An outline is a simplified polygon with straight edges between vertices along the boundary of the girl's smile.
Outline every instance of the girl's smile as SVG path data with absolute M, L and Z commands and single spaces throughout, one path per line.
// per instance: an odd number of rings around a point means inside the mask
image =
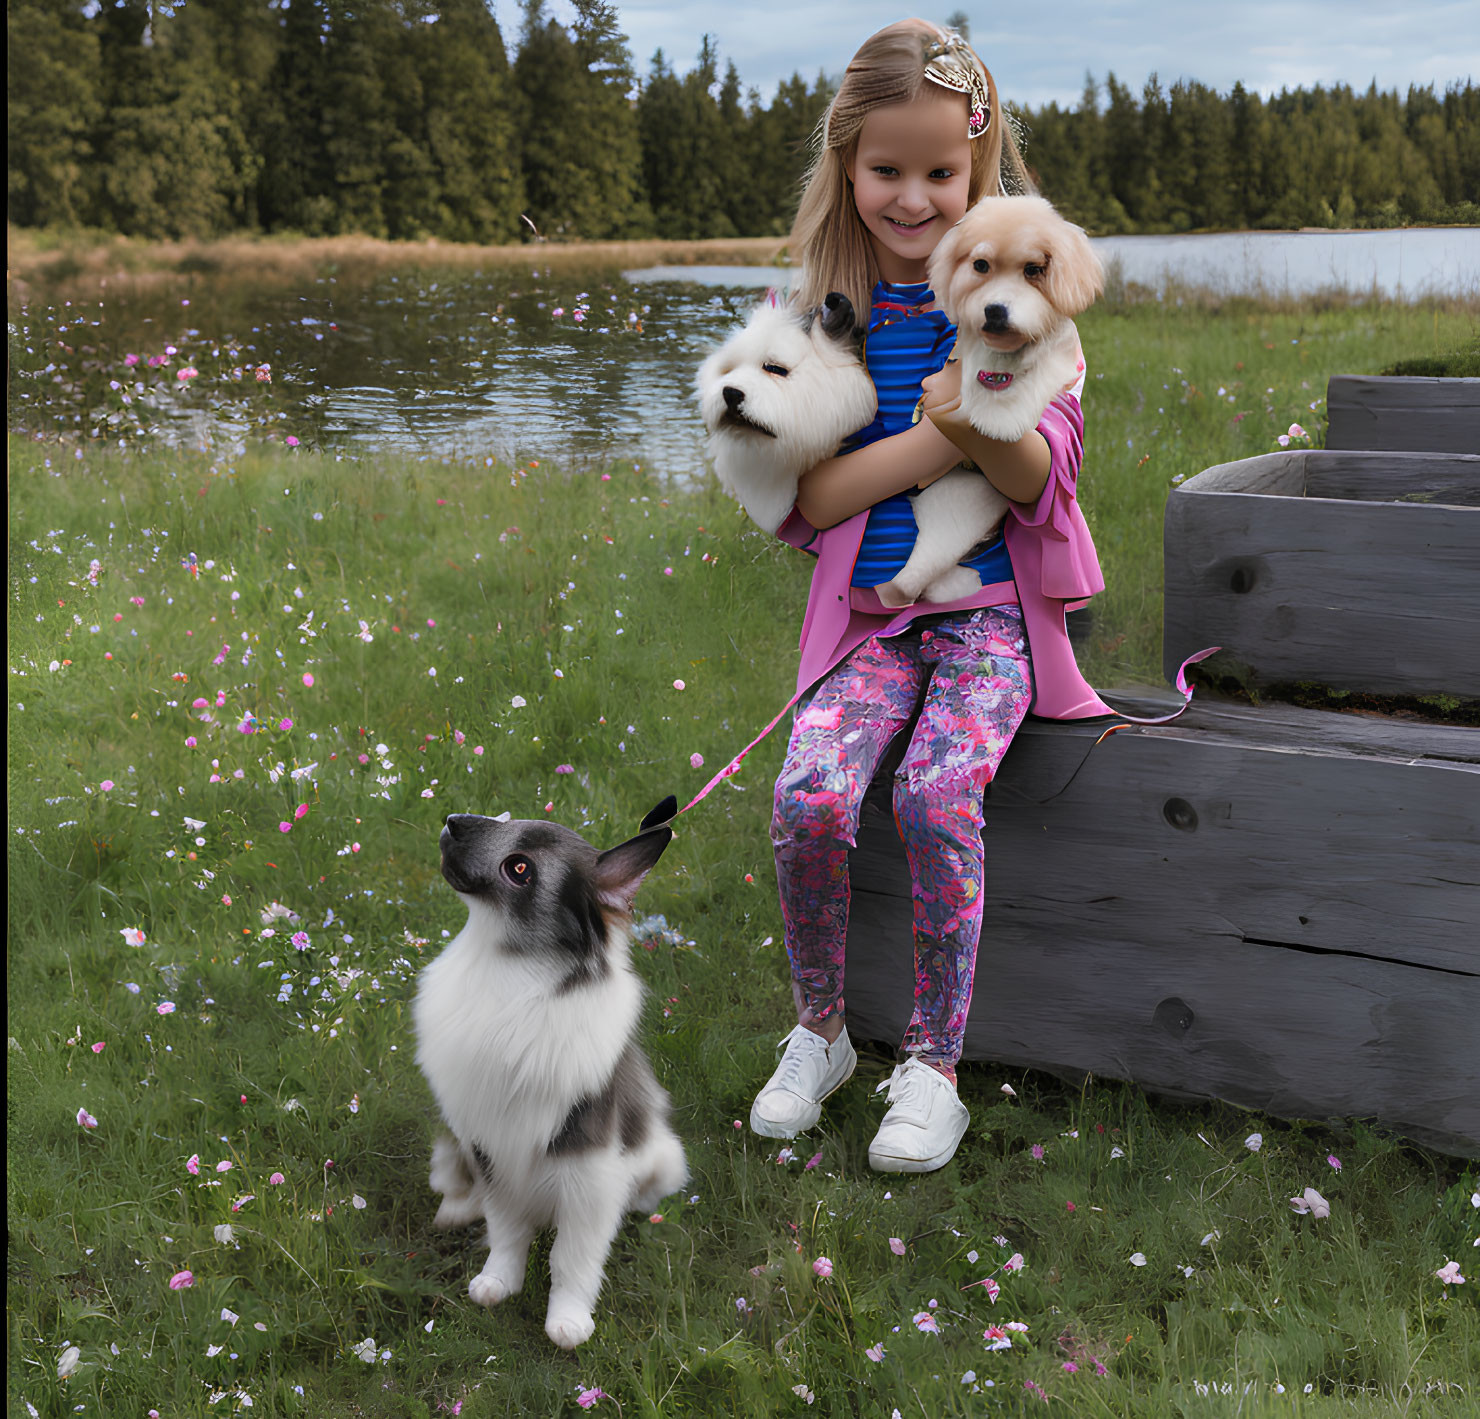
M 858 215 L 866 228 L 882 279 L 899 284 L 925 281 L 927 260 L 941 236 L 963 216 L 969 204 L 971 145 L 966 134 L 965 97 L 926 86 L 913 102 L 875 108 L 865 119 L 852 160 L 847 166 Z

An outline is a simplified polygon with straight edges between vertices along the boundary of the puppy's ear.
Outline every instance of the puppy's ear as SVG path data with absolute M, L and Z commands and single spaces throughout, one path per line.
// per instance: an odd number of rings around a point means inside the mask
M 849 340 L 854 334 L 855 317 L 851 301 L 844 293 L 833 291 L 826 294 L 821 311 L 821 329 L 831 338 L 841 341 Z
M 644 830 L 628 841 L 599 855 L 593 873 L 593 883 L 603 904 L 629 914 L 635 895 L 643 880 L 672 840 L 673 832 L 664 819 L 656 817 L 667 809 L 670 819 L 677 800 L 670 796 L 644 820 Z M 655 817 L 660 826 L 645 826 Z
M 927 276 L 939 306 L 954 320 L 950 302 L 950 277 L 958 261 L 964 238 L 963 227 L 959 223 L 947 231 L 937 244 L 928 261 Z
M 1056 310 L 1068 317 L 1076 316 L 1089 307 L 1103 290 L 1103 268 L 1087 237 L 1081 228 L 1068 222 L 1056 223 L 1051 245 L 1051 258 L 1044 291 L 1046 297 Z

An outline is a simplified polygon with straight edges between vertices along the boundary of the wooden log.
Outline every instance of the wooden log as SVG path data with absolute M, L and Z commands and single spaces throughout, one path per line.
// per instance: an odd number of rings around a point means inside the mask
M 1213 644 L 1224 648 L 1206 667 L 1253 688 L 1310 682 L 1341 690 L 1388 696 L 1480 698 L 1480 455 L 1293 451 L 1265 455 L 1208 469 L 1172 491 L 1165 512 L 1164 666 L 1170 679 L 1186 656 Z
M 1480 379 L 1342 375 L 1329 378 L 1327 399 L 1328 421 L 1326 448 L 1336 450 L 1397 450 L 1480 454 Z
M 1094 749 L 1102 725 L 1026 723 L 1009 751 L 986 803 L 987 879 L 981 948 L 966 1035 L 966 1059 L 1128 1079 L 1152 1090 L 1226 1101 L 1288 1117 L 1364 1116 L 1444 1152 L 1480 1155 L 1480 731 L 1284 707 L 1196 705 L 1173 726 L 1123 729 Z M 883 778 L 872 787 L 851 865 L 853 888 L 845 988 L 850 1034 L 897 1045 L 913 1006 L 910 885 Z

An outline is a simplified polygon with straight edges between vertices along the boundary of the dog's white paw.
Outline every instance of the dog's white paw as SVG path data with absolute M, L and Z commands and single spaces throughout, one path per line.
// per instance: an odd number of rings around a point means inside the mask
M 981 589 L 981 578 L 976 572 L 966 567 L 954 566 L 924 588 L 923 599 L 933 603 L 944 603 L 972 596 Z
M 901 608 L 913 604 L 917 597 L 903 588 L 897 578 L 874 587 L 876 594 L 883 605 L 892 609 Z
M 481 1271 L 470 1281 L 468 1295 L 474 1303 L 490 1308 L 497 1305 L 518 1291 L 521 1283 L 510 1283 L 500 1277 Z
M 548 1337 L 558 1346 L 564 1349 L 573 1349 L 588 1340 L 594 1332 L 595 1322 L 590 1312 L 574 1307 L 552 1305 L 547 1317 L 545 1328 Z

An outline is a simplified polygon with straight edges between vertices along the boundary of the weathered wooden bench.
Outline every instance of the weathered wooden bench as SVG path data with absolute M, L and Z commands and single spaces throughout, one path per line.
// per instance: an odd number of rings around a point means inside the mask
M 1363 1117 L 1442 1151 L 1480 1157 L 1480 730 L 1395 716 L 1210 700 L 1203 695 L 1171 726 L 1124 728 L 1095 748 L 1103 724 L 1026 723 L 1009 751 L 985 804 L 988 877 L 982 938 L 964 1057 L 1073 1075 L 1100 1074 L 1180 1097 L 1215 1098 L 1289 1118 Z M 1480 661 L 1480 460 L 1386 455 L 1388 472 L 1364 456 L 1295 452 L 1213 469 L 1174 491 L 1168 501 L 1167 658 L 1174 667 L 1188 652 L 1217 643 L 1250 684 L 1306 679 L 1383 694 L 1470 696 Z M 912 1010 L 911 914 L 907 866 L 891 818 L 888 763 L 870 790 L 854 854 L 846 990 L 851 1035 L 897 1044 Z M 1386 575 L 1395 540 L 1427 597 Z M 1304 574 L 1305 556 L 1320 561 L 1325 579 Z M 1108 695 L 1133 714 L 1156 710 Z
M 1480 454 L 1480 379 L 1344 375 L 1332 377 L 1328 383 L 1326 448 L 1330 450 L 1442 452 Z

